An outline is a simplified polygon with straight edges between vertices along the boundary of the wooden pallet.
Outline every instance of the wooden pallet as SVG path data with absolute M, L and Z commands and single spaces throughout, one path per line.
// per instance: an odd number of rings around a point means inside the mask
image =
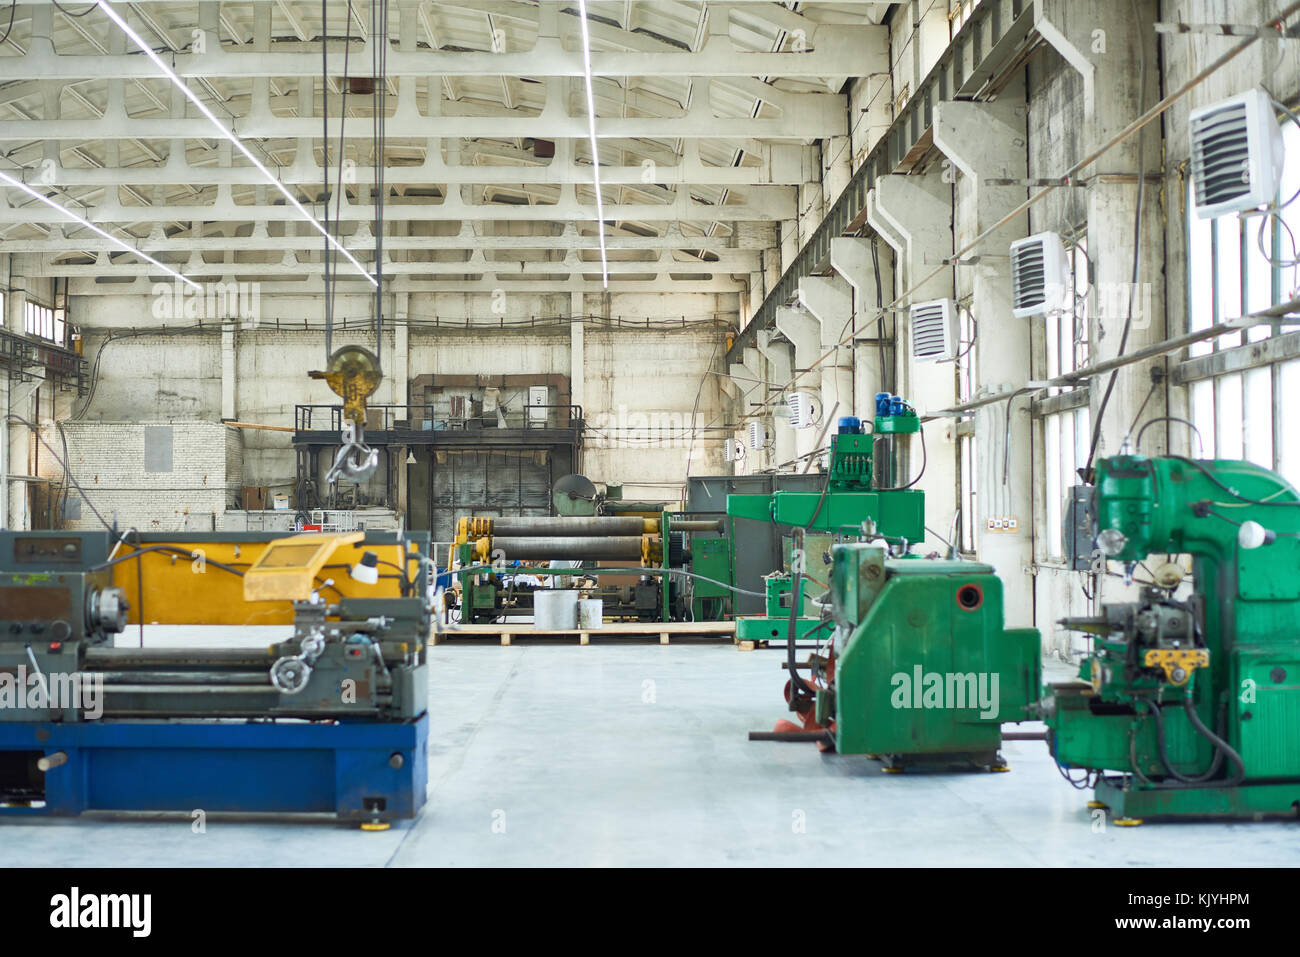
M 734 622 L 626 622 L 610 622 L 597 629 L 575 629 L 565 630 L 537 629 L 530 623 L 460 625 L 453 630 L 434 635 L 432 644 L 440 644 L 451 640 L 497 638 L 502 646 L 509 646 L 515 638 L 546 638 L 550 639 L 577 638 L 579 645 L 589 645 L 591 638 L 657 638 L 661 645 L 668 645 L 674 637 L 723 641 L 734 641 L 735 631 Z

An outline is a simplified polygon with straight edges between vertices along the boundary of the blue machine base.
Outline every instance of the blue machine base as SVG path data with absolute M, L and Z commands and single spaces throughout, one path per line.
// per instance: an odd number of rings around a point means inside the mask
M 328 724 L 225 721 L 108 721 L 36 724 L 0 722 L 0 787 L 9 792 L 23 775 L 44 792 L 29 803 L 0 806 L 0 815 L 76 815 L 86 811 L 177 811 L 290 813 L 333 812 L 343 819 L 365 821 L 412 818 L 426 801 L 428 714 L 408 723 L 350 723 Z M 36 759 L 63 751 L 68 761 L 41 774 L 33 769 Z

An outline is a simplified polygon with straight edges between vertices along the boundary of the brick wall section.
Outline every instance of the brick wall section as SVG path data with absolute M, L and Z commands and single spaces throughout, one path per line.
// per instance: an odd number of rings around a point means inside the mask
M 71 472 L 105 520 L 146 532 L 217 528 L 227 507 L 232 506 L 240 483 L 239 462 L 243 446 L 236 432 L 218 423 L 161 421 L 132 423 L 71 421 L 65 423 Z M 171 429 L 170 470 L 151 471 L 146 466 L 146 431 L 151 428 Z M 68 528 L 99 528 L 95 514 L 83 501 L 79 518 L 65 521 Z M 165 457 L 154 453 L 154 468 L 166 464 Z M 57 466 L 51 466 L 50 478 L 59 479 Z
M 243 432 L 238 429 L 223 427 L 225 435 L 225 477 L 226 487 L 236 493 L 243 482 L 243 461 L 244 451 Z M 237 507 L 240 503 L 236 500 L 231 500 L 228 504 L 232 507 Z

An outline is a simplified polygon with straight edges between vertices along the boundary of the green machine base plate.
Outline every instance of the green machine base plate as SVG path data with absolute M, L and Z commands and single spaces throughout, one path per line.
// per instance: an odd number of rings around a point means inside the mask
M 873 756 L 883 764 L 883 771 L 897 773 L 909 769 L 919 769 L 929 771 L 979 771 L 1000 772 L 1010 770 L 1001 752 L 995 750 L 896 754 L 881 754 Z
M 1252 818 L 1281 815 L 1296 816 L 1300 800 L 1300 782 L 1247 784 L 1234 787 L 1218 787 L 1163 789 L 1141 788 L 1124 789 L 1120 779 L 1103 778 L 1095 788 L 1095 800 L 1110 809 L 1114 818 L 1128 821 L 1176 818 Z
M 789 633 L 789 619 L 785 617 L 742 617 L 736 619 L 736 641 L 786 641 Z M 797 640 L 808 638 L 811 632 L 823 624 L 819 619 L 801 618 L 795 620 Z M 828 629 L 822 628 L 821 633 L 808 640 L 817 640 L 825 637 Z

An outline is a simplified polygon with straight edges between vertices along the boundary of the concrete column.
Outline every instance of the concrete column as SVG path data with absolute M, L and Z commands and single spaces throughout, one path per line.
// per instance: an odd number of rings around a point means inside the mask
M 4 328 L 8 331 L 17 334 L 23 334 L 25 330 L 25 311 L 27 299 L 27 281 L 22 272 L 21 257 L 10 254 L 8 289 L 5 296 Z
M 831 240 L 830 262 L 835 271 L 847 281 L 852 289 L 855 338 L 881 339 L 882 325 L 877 319 L 877 302 L 888 303 L 893 299 L 893 255 L 887 244 L 876 242 L 875 262 L 872 249 L 874 238 L 836 237 Z M 874 415 L 873 404 L 875 393 L 891 388 L 882 380 L 880 352 L 886 348 L 882 342 L 867 346 L 855 346 L 849 349 L 853 372 L 854 414 L 865 418 Z M 890 328 L 889 316 L 885 316 L 884 329 Z M 877 262 L 879 269 L 879 289 L 877 289 Z
M 833 136 L 824 141 L 822 162 L 823 166 L 823 186 L 824 205 L 827 210 L 836 201 L 847 185 L 851 177 L 852 145 L 848 136 Z
M 844 279 L 832 277 L 803 277 L 799 284 L 799 300 L 820 323 L 819 337 L 820 355 L 833 354 L 824 359 L 819 366 L 823 409 L 823 420 L 832 414 L 836 417 L 852 415 L 854 407 L 851 349 L 851 345 L 840 345 L 841 341 L 851 337 L 853 330 L 852 289 Z
M 788 342 L 777 338 L 775 333 L 765 330 L 757 332 L 758 350 L 767 362 L 767 391 L 770 396 L 779 395 L 793 377 L 794 359 L 794 347 Z M 779 466 L 796 458 L 796 432 L 790 427 L 788 407 L 782 402 L 773 401 L 774 417 L 774 465 Z
M 0 468 L 0 496 L 4 502 L 3 527 L 15 529 L 30 528 L 26 482 L 11 481 L 11 475 L 25 475 L 28 471 L 28 453 L 30 433 L 26 426 L 6 419 L 0 431 L 0 439 L 4 446 L 4 461 Z M 28 256 L 11 254 L 9 258 L 9 284 L 5 299 L 4 324 L 6 331 L 20 335 L 25 333 L 28 282 L 27 277 Z M 30 406 L 30 399 L 38 383 L 17 381 L 9 378 L 4 413 L 14 413 L 33 421 Z
M 743 361 L 730 363 L 727 370 L 728 380 L 734 389 L 735 420 L 739 425 L 738 438 L 746 447 L 746 473 L 759 472 L 765 466 L 766 458 L 763 452 L 748 448 L 747 439 L 748 423 L 764 413 L 760 406 L 764 397 L 761 372 L 750 364 L 757 350 L 745 349 Z M 770 432 L 771 424 L 766 418 L 759 418 L 760 423 Z
M 31 528 L 31 522 L 26 481 L 12 481 L 13 475 L 27 475 L 30 471 L 29 454 L 30 444 L 35 440 L 27 426 L 6 420 L 7 429 L 0 430 L 5 439 L 5 459 L 0 472 L 6 485 L 3 496 L 5 503 L 4 527 L 18 530 Z M 41 381 L 22 382 L 11 379 L 7 382 L 8 390 L 5 412 L 17 414 L 39 426 L 38 417 L 31 401 Z
M 1080 174 L 1091 180 L 1087 198 L 1087 244 L 1094 277 L 1088 300 L 1090 359 L 1098 363 L 1118 355 L 1132 295 L 1133 317 L 1123 352 L 1164 340 L 1169 333 L 1164 300 L 1164 236 L 1159 182 L 1154 180 L 1161 165 L 1161 136 L 1156 125 L 1147 127 L 1139 156 L 1139 136 L 1134 134 Z M 1137 23 L 1130 4 L 1073 4 L 1064 0 L 1039 0 L 1035 8 L 1037 30 L 1083 78 L 1086 122 L 1079 124 L 1079 151 L 1082 155 L 1099 148 L 1159 98 L 1159 65 L 1156 35 L 1151 26 L 1159 17 L 1156 0 L 1137 0 Z M 1151 394 L 1153 372 L 1163 372 L 1165 360 L 1158 358 L 1119 369 L 1104 415 L 1100 407 L 1111 376 L 1094 377 L 1090 384 L 1090 423 L 1102 423 L 1096 457 L 1119 453 L 1129 428 L 1145 401 L 1145 408 L 1136 424 L 1167 413 L 1167 391 L 1161 386 Z M 1132 287 L 1138 173 L 1150 176 L 1145 186 L 1137 289 Z M 1118 578 L 1101 578 L 1098 600 L 1115 601 L 1133 597 Z M 1152 429 L 1144 439 L 1143 454 L 1163 455 L 1165 431 Z M 1146 86 L 1139 91 L 1142 57 L 1145 61 Z
M 570 403 L 585 407 L 585 326 L 582 318 L 584 314 L 583 293 L 575 291 L 571 293 L 570 354 Z
M 903 305 L 954 296 L 951 268 L 940 268 L 953 252 L 951 187 L 938 172 L 922 175 L 888 174 L 880 178 L 868 198 L 868 222 L 898 251 L 902 267 L 899 281 L 905 290 L 917 285 Z M 926 493 L 926 524 L 946 536 L 957 507 L 956 456 L 955 429 L 950 419 L 925 424 L 925 472 L 915 487 Z M 905 312 L 900 312 L 897 320 L 898 392 L 910 401 L 921 415 L 953 405 L 956 395 L 956 381 L 951 364 L 912 363 L 910 349 L 910 326 Z M 918 437 L 900 465 L 900 474 L 914 479 L 921 467 L 922 453 Z M 940 550 L 945 546 L 928 533 L 923 547 Z
M 221 334 L 221 419 L 226 420 L 238 420 L 237 369 L 237 318 L 223 323 Z
M 768 437 L 768 442 L 761 456 L 762 468 L 771 468 L 780 464 L 776 443 L 778 431 L 788 431 L 788 424 L 777 420 L 784 411 L 783 404 L 779 403 L 774 407 L 763 405 L 771 394 L 771 386 L 772 376 L 769 365 L 763 353 L 757 348 L 744 348 L 744 366 L 754 371 L 759 383 L 748 383 L 754 387 L 748 394 L 748 401 L 753 409 L 755 403 L 762 407 L 757 410 L 762 412 L 762 423 Z
M 775 322 L 777 329 L 793 346 L 794 362 L 794 375 L 810 370 L 822 353 L 820 346 L 820 323 L 807 310 L 797 307 L 780 306 L 776 310 Z M 795 453 L 797 457 L 806 455 L 816 449 L 817 429 L 805 429 L 795 432 Z M 820 376 L 816 373 L 810 373 L 795 383 L 794 388 L 816 394 L 818 402 L 824 403 L 820 390 L 821 384 Z
M 1086 122 L 1080 125 L 1080 152 L 1088 152 L 1101 147 L 1159 97 L 1159 65 L 1156 38 L 1150 25 L 1159 19 L 1156 0 L 1137 0 L 1138 21 L 1134 23 L 1131 4 L 1079 4 L 1061 0 L 1040 0 L 1036 7 L 1036 29 L 1084 79 Z M 1089 298 L 1092 361 L 1104 361 L 1118 354 L 1131 288 L 1137 187 L 1135 173 L 1159 174 L 1161 142 L 1158 128 L 1151 126 L 1144 137 L 1144 156 L 1139 157 L 1136 133 L 1081 174 L 1094 179 L 1088 193 L 1088 250 L 1095 271 Z M 1159 185 L 1148 181 L 1144 194 L 1143 237 L 1133 321 L 1124 351 L 1161 341 L 1166 335 L 1163 295 L 1163 240 Z M 1117 453 L 1135 415 L 1151 388 L 1151 370 L 1164 362 L 1159 359 L 1122 368 L 1103 417 L 1098 456 Z M 1091 410 L 1095 423 L 1108 376 L 1092 381 Z M 1143 419 L 1166 414 L 1163 389 L 1146 404 Z M 1164 451 L 1161 436 L 1152 438 L 1143 451 L 1155 455 Z M 1146 63 L 1146 90 L 1137 90 L 1143 55 Z
M 1027 399 L 1013 400 L 1009 430 L 1006 402 L 983 407 L 975 413 L 978 515 L 973 516 L 978 556 L 993 566 L 1003 581 L 1007 625 L 1033 625 L 1033 480 L 1036 468 L 1032 453 L 1032 426 Z M 991 102 L 947 101 L 937 104 L 933 128 L 935 143 L 962 174 L 957 190 L 962 210 L 960 245 L 989 228 L 1026 199 L 1025 187 L 984 186 L 982 179 L 1023 179 L 1027 176 L 1026 107 L 1022 80 L 1015 82 Z M 958 282 L 972 293 L 978 336 L 973 352 L 978 390 L 1009 394 L 1029 381 L 1033 350 L 1031 320 L 1012 316 L 1009 242 L 1028 234 L 1028 216 L 1023 214 L 985 240 L 973 265 L 960 267 Z M 1009 517 L 1017 519 L 1016 532 L 989 531 L 989 519 Z

